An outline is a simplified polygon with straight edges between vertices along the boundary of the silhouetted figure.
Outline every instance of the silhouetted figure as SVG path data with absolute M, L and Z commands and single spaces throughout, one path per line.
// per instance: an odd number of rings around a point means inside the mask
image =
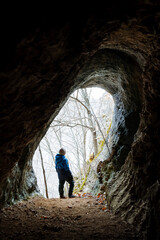
M 66 152 L 62 147 L 59 151 L 59 154 L 56 155 L 55 160 L 55 164 L 56 170 L 58 174 L 59 182 L 59 190 L 60 198 L 65 198 L 64 195 L 64 184 L 66 180 L 70 185 L 68 195 L 70 199 L 76 196 L 72 195 L 74 186 L 74 182 L 72 174 L 69 167 L 68 160 L 65 156 Z

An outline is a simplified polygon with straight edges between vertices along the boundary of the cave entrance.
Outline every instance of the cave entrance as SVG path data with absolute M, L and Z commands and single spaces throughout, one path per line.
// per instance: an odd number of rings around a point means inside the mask
M 90 58 L 79 72 L 70 88 L 65 90 L 65 96 L 57 105 L 57 109 L 51 117 L 45 127 L 43 132 L 40 134 L 39 139 L 43 139 L 42 138 L 50 125 L 52 121 L 57 115 L 57 111 L 61 110 L 68 98 L 74 91 L 75 89 L 79 89 L 93 87 L 99 87 L 104 89 L 112 95 L 114 102 L 114 115 L 113 115 L 111 128 L 109 133 L 110 145 L 108 149 L 110 149 L 109 154 L 105 153 L 105 160 L 111 156 L 112 156 L 111 163 L 112 161 L 114 172 L 119 171 L 124 164 L 126 160 L 128 154 L 131 149 L 135 134 L 138 128 L 139 122 L 139 114 L 141 110 L 140 97 L 139 87 L 141 82 L 141 70 L 135 58 L 129 55 L 124 52 L 118 50 L 108 49 L 100 49 Z M 52 159 L 54 158 L 59 148 L 62 147 L 62 141 L 63 137 L 60 133 L 59 139 L 52 144 L 56 147 L 56 152 L 51 153 L 53 154 Z M 51 189 L 53 189 L 53 182 L 56 190 L 58 186 L 55 186 L 55 178 L 51 182 Z M 67 109 L 62 118 L 56 124 L 61 123 L 67 111 Z M 67 157 L 71 157 L 68 151 Z M 48 143 L 48 139 L 45 144 L 47 147 Z M 65 84 L 63 87 L 63 89 L 67 88 Z M 61 143 L 56 146 L 57 141 Z M 52 146 L 50 152 L 54 151 Z M 81 133 L 82 130 L 77 132 Z M 63 143 L 67 144 L 67 141 Z M 106 131 L 101 131 L 104 133 Z M 35 144 L 36 148 L 38 146 Z M 51 158 L 49 156 L 49 161 Z M 42 171 L 41 174 L 42 177 Z
M 93 161 L 96 161 L 96 166 L 100 160 L 99 156 L 103 151 L 105 148 L 105 155 L 107 155 L 106 151 L 110 144 L 108 136 L 111 127 L 114 110 L 114 102 L 111 94 L 101 88 L 95 87 L 91 88 L 84 88 L 76 90 L 69 97 L 67 101 L 51 124 L 47 132 L 41 141 L 33 157 L 33 167 L 36 175 L 39 188 L 43 196 L 48 198 L 59 197 L 58 188 L 58 180 L 57 173 L 55 169 L 55 156 L 61 147 L 66 148 L 66 156 L 69 161 L 69 165 L 75 180 L 75 185 L 74 189 L 75 193 L 82 190 L 92 165 L 94 166 Z M 68 185 L 66 182 L 64 189 L 64 193 L 67 197 L 68 189 Z

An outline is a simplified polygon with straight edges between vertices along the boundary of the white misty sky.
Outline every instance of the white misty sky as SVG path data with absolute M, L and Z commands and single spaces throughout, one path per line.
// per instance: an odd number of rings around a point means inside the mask
M 104 89 L 96 87 L 93 87 L 91 93 L 92 98 L 97 99 L 99 99 L 106 91 Z
M 102 114 L 103 112 L 108 116 L 112 115 L 113 107 L 114 104 L 110 95 L 109 94 L 104 98 L 102 98 L 103 95 L 108 93 L 104 90 L 104 89 L 96 87 L 91 87 L 93 88 L 87 88 L 87 90 L 90 96 L 90 101 L 94 109 L 95 113 L 103 115 Z M 42 154 L 44 159 L 44 163 L 46 174 L 49 193 L 49 197 L 59 197 L 58 188 L 58 179 L 57 175 L 52 157 L 48 151 L 47 150 L 47 146 L 44 139 L 43 141 L 42 139 L 41 146 Z M 73 151 L 75 147 L 75 145 L 73 149 L 69 149 L 73 147 L 69 146 L 75 142 L 69 138 L 68 133 L 68 128 L 63 128 L 63 144 L 67 146 L 62 146 L 67 150 L 66 157 L 68 158 L 70 167 L 73 172 L 77 172 L 77 160 L 76 156 L 75 151 Z M 37 177 L 38 183 L 41 192 L 45 197 L 45 192 L 43 175 L 40 157 L 38 149 L 37 149 L 34 155 L 33 160 L 33 167 Z M 55 149 L 58 151 L 59 149 L 59 144 L 58 140 L 56 140 L 52 130 L 50 127 L 47 134 L 47 137 L 50 143 L 51 148 L 55 157 L 56 154 Z M 86 160 L 87 160 L 91 150 L 90 147 L 91 137 L 90 132 L 87 133 L 86 148 Z M 78 142 L 83 142 L 83 139 L 80 132 L 78 135 L 79 139 Z M 76 129 L 77 128 L 73 128 L 73 130 L 77 137 Z M 82 161 L 80 155 L 80 164 L 82 165 Z M 101 97 L 101 105 L 100 107 L 99 103 Z M 64 110 L 62 108 L 62 114 Z M 104 122 L 104 126 L 105 124 L 107 122 Z M 108 104 L 106 104 L 107 102 L 108 100 Z M 66 117 L 67 119 L 67 115 L 65 115 Z

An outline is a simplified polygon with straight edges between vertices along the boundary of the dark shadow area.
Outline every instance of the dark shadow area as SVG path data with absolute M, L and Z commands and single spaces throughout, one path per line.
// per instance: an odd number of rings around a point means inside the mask
M 159 135 L 160 129 L 158 109 L 160 108 L 159 93 L 160 46 L 159 41 L 160 28 L 159 24 L 160 8 L 159 1 L 115 1 L 93 5 L 88 11 L 81 2 L 80 7 L 76 6 L 73 12 L 69 5 L 62 9 L 61 4 L 49 10 L 43 4 L 39 11 L 24 5 L 21 11 L 10 7 L 11 15 L 8 7 L 2 9 L 0 56 L 0 106 L 1 110 L 0 129 L 0 208 L 39 193 L 35 176 L 32 167 L 32 157 L 38 145 L 48 129 L 51 123 L 74 90 L 84 87 L 99 86 L 112 94 L 115 104 L 115 114 L 109 136 L 111 140 L 111 160 L 117 174 L 103 187 L 107 193 L 108 203 L 113 212 L 130 223 L 142 233 L 144 239 L 160 239 L 160 224 L 159 219 L 160 213 L 159 202 L 160 188 L 159 184 L 160 154 L 159 146 L 160 142 Z M 24 9 L 30 8 L 30 12 L 25 13 Z M 105 159 L 108 161 L 108 154 Z

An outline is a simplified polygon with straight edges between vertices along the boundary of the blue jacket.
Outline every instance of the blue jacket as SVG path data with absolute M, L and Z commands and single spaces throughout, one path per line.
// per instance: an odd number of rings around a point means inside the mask
M 66 157 L 65 159 L 65 156 L 60 154 L 57 154 L 55 158 L 55 168 L 58 169 L 64 169 L 66 171 L 70 170 L 69 167 L 68 161 Z

